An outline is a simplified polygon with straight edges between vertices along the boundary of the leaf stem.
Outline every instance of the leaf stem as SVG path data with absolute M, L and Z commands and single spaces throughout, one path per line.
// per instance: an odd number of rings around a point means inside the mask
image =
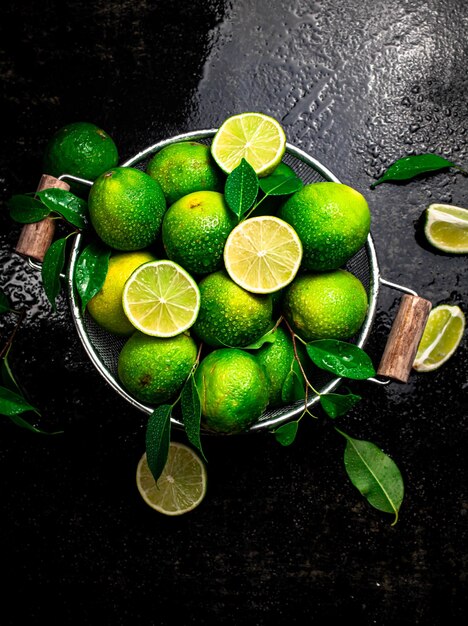
M 3 359 L 8 352 L 17 333 L 25 317 L 26 313 L 26 309 L 22 309 L 18 311 L 14 311 L 19 315 L 17 321 L 13 329 L 0 352 L 0 359 Z

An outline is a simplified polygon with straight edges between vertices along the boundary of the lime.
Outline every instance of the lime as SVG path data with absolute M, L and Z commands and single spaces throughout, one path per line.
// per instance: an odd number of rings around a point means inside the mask
M 282 400 L 282 390 L 286 379 L 294 364 L 295 355 L 292 340 L 290 334 L 280 326 L 274 332 L 274 341 L 263 345 L 255 354 L 257 360 L 265 371 L 268 383 L 269 393 L 269 406 L 273 408 L 286 404 Z
M 425 372 L 432 371 L 440 367 L 444 363 L 453 355 L 460 343 L 465 329 L 465 315 L 458 305 L 452 305 L 442 304 L 433 308 L 430 312 L 426 326 L 419 344 L 413 367 L 417 372 Z
M 118 154 L 116 146 L 111 137 L 101 128 L 93 123 L 83 122 L 75 122 L 66 125 L 55 132 L 50 139 L 46 146 L 43 159 L 44 173 L 57 177 L 63 174 L 68 174 L 93 181 L 101 174 L 107 170 L 116 166 L 118 162 Z
M 259 216 L 242 221 L 232 230 L 227 239 L 224 251 L 225 267 L 231 278 L 239 285 L 249 291 L 256 293 L 269 293 L 277 291 L 289 284 L 294 278 L 300 266 L 302 257 L 302 244 L 297 234 L 290 225 L 274 216 Z
M 168 457 L 164 468 L 156 484 L 147 462 L 146 452 L 141 458 L 138 464 L 136 476 L 137 487 L 144 501 L 152 508 L 159 512 L 170 516 L 181 515 L 191 511 L 198 506 L 205 497 L 207 485 L 207 475 L 204 463 L 192 449 L 185 445 L 177 442 L 170 442 Z
M 238 166 L 243 158 L 252 166 L 258 176 L 266 176 L 276 168 L 282 160 L 286 147 L 286 139 L 284 131 L 280 124 L 273 118 L 264 114 L 256 112 L 246 112 L 227 118 L 215 134 L 211 147 L 211 152 L 215 160 L 224 172 L 229 173 Z
M 168 206 L 183 196 L 196 191 L 208 190 L 221 192 L 224 188 L 225 176 L 213 160 L 209 146 L 193 141 L 182 141 L 164 147 L 152 157 L 147 166 L 146 172 L 161 185 L 167 201 Z
M 291 196 L 279 210 L 278 216 L 290 224 L 296 231 L 303 245 L 303 268 L 316 271 L 325 271 L 335 269 L 346 263 L 364 244 L 370 229 L 370 214 L 367 202 L 363 195 L 356 190 L 346 185 L 333 182 L 321 182 L 306 185 Z
M 152 337 L 136 331 L 126 342 L 119 354 L 118 361 L 118 376 L 124 388 L 138 400 L 152 404 L 160 404 L 173 399 L 182 386 L 189 375 L 197 357 L 197 346 L 194 340 L 186 334 L 181 334 L 175 337 L 167 338 Z
M 122 298 L 125 282 L 136 268 L 144 263 L 155 260 L 153 255 L 148 252 L 130 252 L 118 253 L 111 256 L 107 274 L 102 289 L 87 303 L 87 309 L 92 318 L 102 327 L 109 332 L 120 335 L 131 335 L 135 329 L 128 319 L 123 309 Z
M 268 386 L 265 372 L 254 356 L 242 350 L 231 348 L 224 348 L 212 351 L 202 360 L 195 373 L 195 380 L 200 398 L 202 415 L 202 425 L 208 430 L 218 433 L 232 434 L 247 430 L 260 416 L 267 406 L 269 397 Z
M 444 204 L 432 204 L 426 209 L 425 216 L 425 223 L 424 230 L 427 240 L 436 248 L 447 253 L 464 254 L 468 253 L 468 210 L 460 207 Z
M 164 195 L 159 184 L 149 176 L 138 169 L 127 167 L 118 167 L 109 170 L 97 178 L 89 193 L 88 205 L 91 222 L 99 238 L 112 248 L 125 251 L 138 250 L 146 247 L 153 243 L 159 235 L 166 206 Z
M 128 318 L 135 328 L 146 334 L 159 337 L 172 337 L 185 331 L 192 326 L 197 317 L 200 306 L 200 294 L 197 284 L 185 270 L 174 262 L 167 260 L 146 263 L 135 270 L 126 282 L 122 298 L 124 311 Z
M 368 305 L 367 294 L 361 282 L 352 274 L 345 270 L 340 269 L 320 274 L 305 274 L 296 278 L 286 290 L 283 302 L 283 310 L 285 316 L 299 336 L 306 341 L 328 338 L 343 340 L 351 338 L 360 328 L 365 318 Z
M 209 345 L 217 347 L 223 346 L 244 347 L 258 339 L 269 330 L 272 325 L 272 300 L 270 295 L 259 295 L 248 292 L 232 281 L 224 270 L 220 270 L 205 277 L 200 281 L 199 286 L 201 298 L 200 308 L 197 320 L 193 327 L 193 331 L 201 340 Z
M 213 272 L 221 268 L 223 264 L 223 249 L 228 235 L 237 223 L 237 218 L 229 209 L 221 193 L 213 191 L 201 191 L 192 193 L 182 197 L 169 207 L 163 219 L 162 234 L 163 244 L 168 257 L 178 263 L 188 271 L 195 274 L 204 274 Z

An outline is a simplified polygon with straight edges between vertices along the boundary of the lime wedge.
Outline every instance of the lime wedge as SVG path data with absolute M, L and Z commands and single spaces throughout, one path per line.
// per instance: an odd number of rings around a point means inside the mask
M 200 295 L 198 287 L 193 278 L 181 267 L 172 261 L 163 260 L 145 263 L 135 270 L 126 282 L 122 297 L 123 307 L 126 315 L 135 328 L 146 334 L 159 337 L 172 337 L 185 331 L 193 325 L 197 317 L 200 305 Z
M 413 367 L 417 372 L 425 372 L 432 371 L 438 368 L 451 357 L 457 348 L 463 336 L 465 325 L 465 317 L 463 312 L 458 305 L 448 305 L 442 304 L 432 309 L 429 315 L 428 320 L 419 345 Z
M 137 487 L 142 497 L 150 507 L 164 514 L 171 516 L 181 515 L 192 510 L 200 504 L 206 494 L 207 482 L 207 475 L 204 463 L 192 449 L 180 443 L 170 442 L 168 457 L 165 467 L 156 483 L 147 463 L 146 452 L 141 458 L 137 466 L 136 479 Z
M 286 147 L 286 137 L 283 129 L 279 123 L 273 118 L 263 114 L 254 112 L 247 112 L 227 118 L 218 130 L 212 142 L 211 151 L 213 158 L 224 172 L 229 173 L 238 166 L 243 158 L 252 166 L 258 176 L 265 176 L 272 172 L 280 163 L 284 155 Z
M 431 204 L 426 210 L 424 231 L 427 239 L 434 247 L 442 251 L 450 253 L 461 254 L 468 253 L 468 210 L 460 207 L 444 204 Z
M 295 230 L 288 224 L 282 220 L 273 216 L 260 216 L 245 220 L 237 225 L 229 235 L 224 248 L 224 258 L 226 269 L 233 281 L 246 290 L 255 293 L 265 294 L 275 292 L 287 285 L 294 279 L 302 260 L 302 244 Z

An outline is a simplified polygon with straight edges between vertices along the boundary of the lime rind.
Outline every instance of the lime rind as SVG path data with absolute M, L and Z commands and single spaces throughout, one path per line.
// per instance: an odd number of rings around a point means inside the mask
M 458 305 L 440 305 L 431 310 L 412 368 L 419 372 L 427 372 L 436 370 L 454 354 L 460 343 L 464 333 L 466 323 L 464 314 Z
M 187 330 L 195 323 L 200 307 L 200 292 L 194 279 L 180 266 L 173 261 L 164 260 L 145 263 L 135 270 L 128 279 L 125 285 L 122 298 L 123 307 L 126 315 L 135 328 L 148 335 L 166 338 L 175 336 Z
M 426 210 L 424 232 L 427 239 L 434 247 L 444 252 L 455 254 L 464 254 L 468 253 L 468 210 L 457 206 L 442 204 L 432 204 Z

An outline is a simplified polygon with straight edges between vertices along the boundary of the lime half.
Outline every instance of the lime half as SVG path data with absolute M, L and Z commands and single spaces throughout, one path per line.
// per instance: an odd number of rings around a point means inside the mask
M 204 463 L 192 449 L 180 443 L 171 442 L 169 448 L 168 459 L 162 472 L 156 483 L 147 463 L 146 452 L 141 458 L 138 464 L 136 476 L 137 487 L 142 497 L 150 507 L 164 514 L 171 516 L 181 515 L 192 510 L 200 504 L 206 494 L 207 482 L 207 475 Z
M 448 305 L 442 304 L 432 309 L 429 315 L 428 320 L 419 345 L 413 367 L 417 372 L 425 372 L 432 371 L 438 368 L 451 357 L 459 345 L 463 335 L 465 326 L 465 317 L 463 312 L 458 305 Z
M 294 279 L 302 260 L 302 245 L 298 235 L 292 227 L 282 220 L 273 216 L 260 216 L 245 220 L 236 226 L 229 235 L 224 248 L 224 258 L 226 269 L 233 281 L 249 292 L 265 294 L 277 291 L 287 285 Z
M 172 261 L 163 260 L 145 263 L 135 270 L 126 282 L 122 297 L 123 307 L 126 315 L 135 328 L 146 334 L 158 337 L 172 337 L 185 331 L 193 325 L 197 317 L 200 306 L 200 295 L 198 287 L 193 278 L 180 266 Z
M 435 248 L 445 252 L 459 254 L 468 253 L 468 210 L 460 207 L 444 204 L 432 204 L 426 209 L 424 233 L 427 239 Z
M 243 158 L 252 166 L 258 176 L 265 176 L 272 172 L 280 163 L 284 155 L 286 147 L 286 138 L 283 128 L 274 118 L 261 113 L 247 112 L 227 118 L 218 130 L 212 142 L 211 151 L 213 157 L 219 166 L 224 172 L 229 173 L 238 166 Z

